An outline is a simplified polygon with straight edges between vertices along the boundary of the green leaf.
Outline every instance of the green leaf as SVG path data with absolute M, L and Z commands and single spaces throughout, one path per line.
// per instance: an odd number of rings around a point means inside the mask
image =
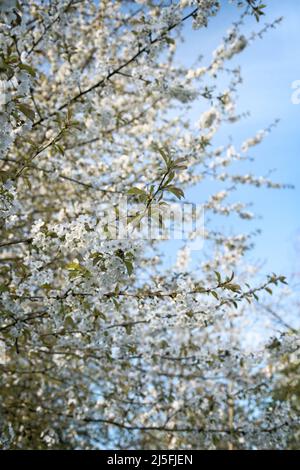
M 175 169 L 186 169 L 187 167 L 186 162 L 187 164 L 187 159 L 185 158 L 179 158 L 172 162 L 172 167 Z
M 147 193 L 143 190 L 137 187 L 134 187 L 128 190 L 128 192 L 129 195 L 144 195 L 146 194 L 147 196 Z
M 219 300 L 219 296 L 218 296 L 217 292 L 213 291 L 209 292 L 218 300 Z
M 59 144 L 54 144 L 54 148 L 62 155 L 64 155 L 64 151 L 63 147 Z
M 218 271 L 214 271 L 219 285 L 220 283 L 221 285 L 221 276 L 219 272 Z
M 73 271 L 80 270 L 81 269 L 81 265 L 77 262 L 71 262 L 66 265 L 66 269 L 71 270 L 69 271 Z
M 65 317 L 64 324 L 65 328 L 71 327 L 69 328 L 74 328 L 75 325 L 73 320 L 71 316 L 69 315 Z
M 113 297 L 112 296 L 112 300 L 117 310 L 118 312 L 120 308 L 120 303 Z
M 233 271 L 230 277 L 226 277 L 226 283 L 230 283 L 234 278 L 234 273 Z
M 101 311 L 97 309 L 94 309 L 94 315 L 96 319 L 99 318 L 100 318 L 105 321 L 107 321 L 107 318 L 105 314 Z
M 19 66 L 19 68 L 24 70 L 28 72 L 31 76 L 35 77 L 36 75 L 36 71 L 30 66 L 26 64 L 22 63 L 20 63 Z
M 51 290 L 53 287 L 51 284 L 46 283 L 42 285 L 41 284 L 41 288 L 47 291 Z
M 240 292 L 241 290 L 241 289 L 240 285 L 231 283 L 229 284 L 228 285 L 227 283 L 226 288 L 234 292 Z
M 179 199 L 183 198 L 184 197 L 184 193 L 182 189 L 180 188 L 178 188 L 173 185 L 169 185 L 165 187 L 164 186 L 164 191 L 165 190 L 172 193 L 173 194 Z
M 168 185 L 169 185 L 169 183 L 173 180 L 175 176 L 175 172 L 173 171 L 171 171 L 168 176 L 167 181 L 166 179 L 166 183 L 164 187 Z
M 279 282 L 281 282 L 283 284 L 288 285 L 288 281 L 287 283 L 286 278 L 285 276 L 280 276 L 279 278 Z
M 190 318 L 194 317 L 193 316 L 193 312 L 189 310 L 190 311 L 185 312 L 185 316 L 186 315 Z
M 169 37 L 165 37 L 165 42 L 166 40 L 167 44 L 171 45 L 175 44 L 175 40 L 174 39 Z
M 131 260 L 127 259 L 125 259 L 124 261 L 125 267 L 126 265 L 127 272 L 129 276 L 133 273 L 133 265 Z
M 143 214 L 138 213 L 138 214 L 135 215 L 131 217 L 128 221 L 128 225 L 131 224 L 135 227 L 138 227 L 140 223 L 143 218 Z

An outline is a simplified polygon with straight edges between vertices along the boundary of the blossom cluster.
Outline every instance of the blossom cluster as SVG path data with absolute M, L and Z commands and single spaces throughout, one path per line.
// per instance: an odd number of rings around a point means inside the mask
M 248 204 L 233 199 L 241 185 L 284 187 L 272 179 L 230 169 L 250 160 L 247 150 L 261 142 L 272 127 L 247 140 L 239 149 L 231 143 L 215 147 L 214 137 L 223 122 L 235 123 L 239 118 L 235 110 L 236 90 L 241 81 L 240 69 L 227 69 L 226 64 L 252 43 L 242 32 L 242 22 L 236 23 L 215 51 L 209 65 L 177 66 L 176 51 L 186 23 L 191 21 L 195 29 L 209 25 L 210 18 L 218 13 L 221 2 L 210 0 L 183 0 L 167 5 L 138 0 L 125 7 L 123 1 L 105 2 L 62 0 L 42 1 L 32 0 L 0 2 L 0 102 L 0 343 L 5 352 L 1 361 L 0 447 L 21 449 L 132 448 L 288 448 L 297 420 L 294 397 L 276 398 L 286 384 L 283 377 L 289 363 L 297 363 L 298 345 L 295 331 L 255 348 L 245 348 L 242 339 L 247 332 L 252 303 L 286 282 L 284 276 L 271 275 L 258 282 L 255 267 L 243 260 L 253 244 L 254 234 L 237 233 L 221 228 L 211 215 L 252 219 Z M 184 199 L 184 191 L 206 179 L 218 186 L 214 194 L 203 195 L 203 203 L 208 219 L 205 229 L 205 248 L 197 260 L 191 246 L 198 233 L 190 230 L 176 254 L 174 264 L 166 262 L 165 249 L 158 241 L 115 237 L 107 213 L 117 220 L 124 216 L 119 210 L 119 196 L 128 198 L 130 211 L 125 223 L 135 231 L 150 209 L 160 224 L 167 204 Z M 189 107 L 195 104 L 200 110 L 195 124 L 187 118 Z

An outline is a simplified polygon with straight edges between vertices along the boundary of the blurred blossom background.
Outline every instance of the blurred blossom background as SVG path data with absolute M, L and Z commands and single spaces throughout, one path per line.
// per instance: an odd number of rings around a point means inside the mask
M 258 189 L 249 185 L 242 185 L 230 197 L 232 201 L 253 202 L 249 210 L 255 214 L 255 219 L 245 221 L 237 217 L 228 217 L 214 215 L 214 223 L 228 232 L 232 228 L 236 232 L 253 231 L 260 228 L 261 232 L 254 238 L 255 246 L 247 255 L 249 262 L 261 267 L 264 272 L 282 273 L 291 279 L 299 270 L 300 246 L 300 223 L 299 219 L 300 195 L 299 183 L 300 177 L 299 142 L 300 118 L 300 104 L 293 104 L 293 82 L 300 79 L 300 65 L 299 56 L 300 30 L 299 26 L 300 2 L 274 0 L 267 2 L 266 13 L 258 25 L 255 20 L 245 22 L 244 30 L 247 37 L 263 28 L 265 23 L 269 23 L 278 18 L 283 17 L 281 23 L 266 33 L 262 39 L 256 38 L 248 48 L 234 57 L 230 64 L 231 68 L 240 65 L 243 81 L 238 87 L 237 114 L 249 113 L 236 123 L 223 125 L 213 140 L 215 145 L 226 145 L 232 143 L 238 150 L 244 141 L 256 135 L 258 131 L 266 129 L 278 119 L 279 121 L 259 145 L 249 148 L 248 152 L 254 161 L 239 163 L 245 171 L 255 175 L 263 175 L 277 182 L 292 185 L 293 189 Z M 223 2 L 221 12 L 209 22 L 211 27 L 193 31 L 190 22 L 186 24 L 183 31 L 186 40 L 178 49 L 177 62 L 191 67 L 198 60 L 200 52 L 203 56 L 200 66 L 208 64 L 212 54 L 233 22 L 239 20 L 239 13 L 236 8 L 228 2 Z M 186 192 L 186 199 L 200 204 L 208 194 L 226 189 L 224 185 L 213 182 L 205 181 Z M 207 110 L 200 99 L 190 109 L 189 118 L 196 124 L 201 113 Z M 167 262 L 174 263 L 175 249 L 180 246 L 180 241 L 166 241 Z

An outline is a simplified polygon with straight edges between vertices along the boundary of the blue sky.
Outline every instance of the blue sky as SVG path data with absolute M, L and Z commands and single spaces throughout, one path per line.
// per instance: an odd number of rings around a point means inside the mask
M 266 15 L 258 25 L 253 17 L 246 20 L 245 31 L 249 33 L 262 28 L 265 22 L 269 22 L 283 15 L 283 22 L 275 29 L 269 31 L 262 40 L 258 39 L 248 48 L 236 58 L 235 62 L 241 65 L 244 82 L 239 89 L 238 112 L 250 111 L 250 116 L 237 124 L 225 127 L 218 135 L 218 143 L 228 143 L 228 137 L 232 136 L 233 142 L 238 145 L 246 138 L 255 134 L 257 130 L 265 128 L 277 118 L 281 121 L 262 144 L 253 148 L 251 154 L 256 160 L 246 170 L 258 175 L 266 175 L 270 169 L 276 170 L 271 176 L 276 181 L 294 185 L 295 189 L 274 190 L 248 187 L 244 187 L 234 195 L 244 201 L 251 201 L 255 205 L 250 209 L 263 217 L 250 223 L 238 219 L 222 218 L 222 224 L 226 230 L 237 232 L 258 228 L 263 231 L 256 239 L 256 245 L 250 255 L 252 261 L 256 260 L 263 264 L 263 271 L 268 272 L 272 271 L 288 275 L 298 269 L 297 261 L 300 257 L 300 222 L 299 217 L 300 195 L 300 170 L 299 155 L 300 105 L 291 104 L 292 84 L 295 80 L 300 80 L 300 64 L 299 55 L 300 33 L 299 21 L 300 15 L 300 3 L 293 0 L 274 0 L 267 2 Z M 238 18 L 237 7 L 229 6 L 227 0 L 220 14 L 211 20 L 209 27 L 205 30 L 193 31 L 189 24 L 185 28 L 186 43 L 179 48 L 178 61 L 190 66 L 200 54 L 204 54 L 204 64 L 207 63 L 206 56 L 217 46 L 232 22 Z M 200 185 L 187 193 L 188 198 L 200 203 L 203 196 L 203 192 L 212 188 Z M 191 118 L 197 120 L 202 110 L 200 103 L 191 109 Z

